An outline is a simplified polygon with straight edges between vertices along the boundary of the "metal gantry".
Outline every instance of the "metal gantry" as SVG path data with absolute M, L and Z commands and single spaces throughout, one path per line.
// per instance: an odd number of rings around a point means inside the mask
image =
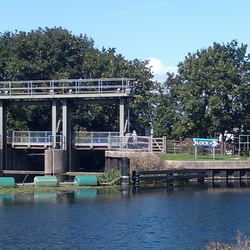
M 133 95 L 134 80 L 129 78 L 104 78 L 100 79 L 72 79 L 50 80 L 5 81 L 0 81 L 0 148 L 2 152 L 0 155 L 0 171 L 7 166 L 7 144 L 10 143 L 16 148 L 20 148 L 24 145 L 29 145 L 29 147 L 42 147 L 46 148 L 59 149 L 66 152 L 65 161 L 70 162 L 72 143 L 72 108 L 73 104 L 79 105 L 111 103 L 119 105 L 119 135 L 122 136 L 129 130 L 128 126 L 129 122 L 128 102 Z M 7 137 L 7 108 L 11 105 L 42 105 L 40 104 L 50 105 L 52 112 L 51 120 L 52 130 L 46 135 L 41 135 L 40 131 L 15 132 L 11 136 Z M 61 121 L 60 131 L 58 131 L 58 125 Z
M 90 97 L 96 97 L 100 96 L 109 97 L 122 96 L 126 96 L 130 95 L 133 87 L 133 80 L 129 78 L 108 78 L 106 79 L 76 79 L 54 80 L 45 80 L 23 81 L 4 81 L 0 82 L 0 99 L 16 99 L 35 98 L 44 99 L 56 97 L 65 98 Z

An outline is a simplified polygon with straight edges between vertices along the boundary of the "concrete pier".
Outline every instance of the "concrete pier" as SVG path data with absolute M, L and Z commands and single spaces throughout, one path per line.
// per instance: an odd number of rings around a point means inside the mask
M 45 174 L 52 174 L 52 175 L 56 174 L 63 173 L 67 172 L 67 165 L 65 160 L 66 156 L 66 150 L 55 149 L 51 149 L 49 150 L 45 150 L 45 171 L 44 169 Z

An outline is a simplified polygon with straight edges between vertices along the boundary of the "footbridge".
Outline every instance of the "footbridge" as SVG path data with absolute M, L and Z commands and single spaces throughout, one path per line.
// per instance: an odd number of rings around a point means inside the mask
M 148 152 L 152 150 L 152 137 L 148 136 L 137 136 L 130 134 L 131 135 L 120 136 L 120 132 L 103 132 L 81 131 L 76 132 L 72 132 L 71 135 L 72 140 L 71 143 L 71 148 L 78 150 L 135 150 L 146 151 Z M 66 139 L 61 135 L 56 135 L 55 138 L 52 134 L 52 131 L 13 131 L 11 132 L 7 132 L 7 144 L 11 146 L 12 148 L 17 149 L 61 149 L 65 148 L 64 144 Z
M 0 172 L 7 168 L 7 149 L 10 145 L 14 149 L 37 148 L 44 148 L 46 157 L 46 150 L 49 156 L 45 163 L 52 172 L 55 170 L 55 165 L 63 165 L 59 171 L 67 171 L 71 163 L 71 151 L 72 147 L 78 150 L 104 148 L 115 148 L 130 147 L 129 137 L 124 139 L 125 134 L 129 131 L 129 120 L 128 103 L 134 95 L 135 80 L 128 78 L 108 78 L 104 79 L 77 79 L 55 80 L 14 81 L 4 81 L 0 82 L 0 148 L 1 152 L 0 157 Z M 119 130 L 114 134 L 110 132 L 103 133 L 98 136 L 94 135 L 90 136 L 90 132 L 72 132 L 72 123 L 71 114 L 72 116 L 71 104 L 83 105 L 90 104 L 116 104 L 119 108 Z M 12 105 L 50 105 L 52 112 L 51 122 L 52 126 L 52 130 L 47 132 L 45 127 L 44 131 L 20 131 L 8 132 L 7 123 L 7 108 Z M 52 162 L 58 158 L 58 163 Z M 56 158 L 54 153 L 59 154 Z M 57 125 L 61 122 L 61 126 Z

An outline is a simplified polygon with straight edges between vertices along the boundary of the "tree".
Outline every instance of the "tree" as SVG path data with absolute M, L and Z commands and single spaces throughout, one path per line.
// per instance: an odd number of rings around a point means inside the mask
M 175 77 L 168 75 L 164 86 L 168 92 L 168 97 L 172 102 L 172 112 L 175 108 L 175 115 L 171 122 L 172 131 L 170 136 L 174 137 L 178 134 L 184 137 L 192 137 L 196 136 L 203 137 L 213 137 L 220 133 L 224 133 L 225 130 L 232 130 L 236 128 L 240 129 L 243 124 L 246 110 L 249 106 L 247 99 L 249 95 L 248 77 L 249 65 L 249 56 L 246 56 L 246 52 L 247 46 L 242 44 L 239 47 L 237 41 L 234 40 L 230 43 L 221 45 L 217 43 L 207 49 L 203 49 L 193 54 L 189 53 L 183 62 L 178 64 L 178 73 Z
M 136 79 L 135 92 L 139 95 L 131 106 L 131 127 L 139 132 L 144 132 L 145 128 L 150 126 L 151 115 L 148 100 L 153 84 L 151 80 L 152 76 L 147 66 L 147 61 L 144 62 L 136 59 L 132 61 L 127 60 L 113 48 L 99 50 L 95 48 L 93 39 L 89 38 L 85 35 L 76 36 L 71 34 L 71 32 L 61 28 L 54 28 L 50 29 L 46 27 L 45 29 L 40 28 L 27 33 L 25 32 L 6 32 L 0 35 L 0 80 L 4 81 L 21 80 L 77 79 L 82 78 L 108 78 L 127 77 Z M 74 111 L 73 118 L 75 129 L 82 130 L 118 130 L 118 110 L 117 105 L 99 105 L 87 105 L 72 107 Z M 8 116 L 8 129 L 13 130 L 25 130 L 34 129 L 38 130 L 50 129 L 51 126 L 48 118 L 51 112 L 47 106 L 41 106 L 37 105 L 32 107 L 20 106 L 18 107 L 10 106 Z M 43 113 L 40 120 L 36 118 Z
M 79 78 L 79 74 L 82 70 L 82 55 L 81 50 L 84 48 L 93 46 L 93 43 L 86 38 L 88 37 L 78 37 L 74 36 L 68 31 L 62 28 L 44 29 L 39 28 L 38 30 L 27 33 L 26 32 L 6 33 L 0 37 L 1 45 L 1 51 L 4 55 L 5 67 L 2 69 L 6 78 L 5 80 L 35 80 L 75 78 Z
M 138 134 L 144 135 L 146 129 L 152 127 L 153 113 L 153 98 L 154 94 L 153 94 L 155 87 L 154 82 L 151 80 L 153 76 L 150 70 L 147 66 L 148 66 L 148 61 L 141 61 L 137 59 L 129 62 L 129 67 L 128 71 L 131 78 L 135 79 L 135 88 L 134 90 L 135 96 L 134 100 L 130 102 L 130 106 L 131 112 L 130 111 L 131 122 L 130 126 L 132 130 L 136 130 Z
M 167 73 L 168 82 L 168 86 L 166 86 L 166 82 L 162 84 L 158 83 L 157 91 L 154 96 L 154 101 L 155 109 L 154 114 L 153 125 L 154 135 L 157 137 L 167 136 L 171 139 L 175 138 L 179 138 L 180 135 L 183 135 L 182 131 L 182 127 L 178 125 L 178 100 L 176 95 L 171 91 L 170 92 L 171 86 L 175 86 L 174 81 L 175 83 L 176 79 L 173 73 Z M 175 124 L 175 128 L 174 130 L 173 124 Z M 180 131 L 177 129 L 179 127 Z

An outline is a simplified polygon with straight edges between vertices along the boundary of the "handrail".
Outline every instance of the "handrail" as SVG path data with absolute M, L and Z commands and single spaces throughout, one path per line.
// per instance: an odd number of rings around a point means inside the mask
M 99 132 L 81 131 L 77 131 L 72 133 L 72 141 L 75 147 L 81 148 L 79 147 L 103 146 L 110 150 L 137 150 L 150 151 L 150 147 L 151 139 L 149 136 L 120 136 L 118 132 Z M 39 146 L 46 145 L 51 147 L 55 147 L 57 143 L 64 144 L 63 139 L 61 135 L 58 135 L 60 140 L 55 140 L 58 139 L 54 136 L 52 136 L 52 131 L 15 131 L 11 132 L 7 132 L 7 143 L 12 144 L 12 146 Z
M 8 144 L 12 144 L 14 146 L 29 146 L 27 147 L 36 146 L 46 146 L 56 148 L 57 146 L 62 147 L 64 142 L 62 135 L 58 135 L 54 136 L 52 135 L 52 131 L 8 131 L 7 134 L 7 142 Z
M 133 79 L 127 78 L 105 78 L 101 79 L 76 79 L 54 80 L 41 80 L 19 81 L 0 81 L 0 95 L 17 96 L 23 95 L 34 96 L 44 95 L 67 94 L 85 94 L 92 93 L 96 94 L 108 93 L 112 93 L 116 92 L 129 94 L 133 85 Z
M 149 136 L 137 136 L 130 135 L 126 136 L 112 136 L 110 139 L 110 149 L 113 150 L 134 150 L 151 151 L 151 137 Z
M 83 145 L 90 145 L 105 144 L 109 149 L 110 143 L 110 138 L 114 136 L 118 136 L 119 134 L 119 132 L 101 132 L 93 131 L 95 132 L 89 131 L 75 131 L 77 132 L 73 132 L 73 142 L 75 146 L 78 145 L 78 146 Z

